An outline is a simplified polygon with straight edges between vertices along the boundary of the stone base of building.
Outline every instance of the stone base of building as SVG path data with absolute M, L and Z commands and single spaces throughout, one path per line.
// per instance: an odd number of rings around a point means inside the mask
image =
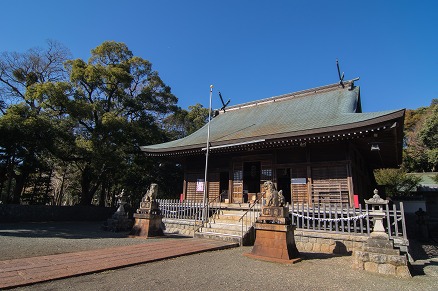
M 137 236 L 146 238 L 160 236 L 164 235 L 162 227 L 162 221 L 163 215 L 146 214 L 142 214 L 134 213 L 135 223 L 130 233 L 131 236 Z
M 295 245 L 294 232 L 295 227 L 291 225 L 256 223 L 255 227 L 256 233 L 256 239 L 251 253 L 247 253 L 243 255 L 253 258 L 275 262 L 291 264 L 299 262 L 301 260 L 300 255 Z
M 366 242 L 362 250 L 353 250 L 353 268 L 386 275 L 390 275 L 398 277 L 407 278 L 411 277 L 408 265 L 408 260 L 406 255 L 401 255 L 399 249 L 394 249 L 393 242 L 388 239 L 376 237 L 375 238 L 371 237 Z

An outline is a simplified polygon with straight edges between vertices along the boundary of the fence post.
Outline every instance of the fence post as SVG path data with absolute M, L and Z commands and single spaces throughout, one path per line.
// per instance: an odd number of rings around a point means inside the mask
M 406 226 L 404 212 L 404 206 L 403 202 L 399 202 L 402 222 L 402 225 L 403 237 L 406 241 L 407 239 Z
M 394 218 L 394 224 L 395 236 L 397 237 L 399 236 L 398 223 L 398 218 L 397 209 L 395 204 L 393 204 Z

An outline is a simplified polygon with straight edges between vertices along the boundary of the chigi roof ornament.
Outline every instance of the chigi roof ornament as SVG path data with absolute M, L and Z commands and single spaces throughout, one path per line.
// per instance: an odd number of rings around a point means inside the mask
M 223 99 L 220 90 L 219 93 L 218 91 L 219 95 L 222 105 L 223 105 L 220 110 L 223 110 L 224 113 L 225 111 L 226 106 L 230 103 L 230 99 L 227 99 L 229 100 L 225 103 Z
M 341 75 L 341 73 L 339 64 L 338 59 L 336 59 L 337 71 L 338 71 L 339 83 L 342 87 L 343 88 L 345 88 L 344 81 L 344 73 L 343 71 Z M 358 77 L 356 78 L 355 78 L 350 81 L 350 85 L 349 90 L 353 90 L 355 86 L 354 87 L 354 82 L 359 80 L 360 78 Z
M 343 82 L 344 78 L 344 73 L 343 71 L 341 76 L 340 69 L 339 63 L 337 58 L 336 60 L 337 69 L 338 71 L 339 83 L 343 88 L 345 87 Z

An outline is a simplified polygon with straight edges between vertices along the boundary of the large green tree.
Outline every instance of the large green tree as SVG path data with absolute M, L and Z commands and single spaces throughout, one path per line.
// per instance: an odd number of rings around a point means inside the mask
M 407 173 L 402 169 L 378 169 L 374 171 L 376 182 L 380 185 L 385 187 L 386 195 L 390 197 L 399 196 L 406 196 L 410 195 L 411 191 L 414 191 L 418 185 L 421 179 L 420 177 L 417 177 Z
M 188 110 L 183 109 L 179 108 L 174 114 L 168 116 L 164 121 L 164 126 L 169 135 L 174 139 L 181 138 L 191 134 L 206 124 L 208 120 L 209 111 L 208 108 L 204 108 L 201 104 L 198 103 L 188 107 Z
M 35 94 L 38 86 L 51 82 L 63 80 L 66 72 L 63 68 L 63 64 L 69 55 L 69 51 L 57 42 L 48 41 L 46 49 L 37 48 L 31 49 L 24 53 L 3 53 L 0 57 L 0 107 L 1 111 L 0 120 L 0 187 L 1 199 L 5 202 L 18 203 L 26 183 L 30 175 L 47 167 L 47 163 L 50 152 L 55 150 L 56 132 L 63 132 L 58 125 L 44 109 L 45 95 Z
M 433 105 L 433 102 L 431 106 L 431 111 L 425 120 L 423 125 L 419 133 L 419 138 L 421 142 L 426 148 L 425 155 L 427 156 L 427 160 L 430 166 L 432 171 L 436 171 L 438 164 L 438 105 Z
M 429 107 L 422 107 L 415 110 L 407 110 L 405 118 L 405 147 L 403 155 L 403 168 L 409 172 L 424 172 L 435 171 L 437 167 L 438 155 L 438 151 L 436 141 L 438 134 L 437 122 L 438 116 L 437 109 L 438 111 L 437 99 L 433 99 Z
M 69 59 L 69 51 L 57 42 L 49 41 L 46 49 L 32 49 L 24 53 L 3 53 L 0 57 L 0 198 L 4 203 L 18 203 L 28 198 L 30 202 L 46 202 L 50 191 L 53 203 L 59 205 L 80 203 L 85 204 L 114 205 L 116 195 L 123 190 L 134 201 L 142 196 L 150 183 L 157 182 L 160 186 L 160 195 L 175 197 L 180 193 L 182 182 L 182 170 L 180 166 L 145 156 L 140 150 L 140 146 L 167 141 L 187 135 L 204 125 L 209 112 L 199 104 L 192 106 L 186 111 L 177 106 L 177 99 L 148 61 L 134 55 L 124 43 L 106 41 L 91 51 L 91 57 L 86 61 L 79 59 Z
M 154 171 L 155 164 L 150 161 L 145 161 L 138 146 L 164 141 L 166 137 L 160 126 L 162 119 L 177 109 L 177 98 L 171 93 L 171 89 L 162 81 L 157 72 L 152 70 L 152 66 L 150 62 L 134 55 L 125 44 L 109 41 L 103 43 L 91 51 L 91 56 L 87 62 L 80 59 L 71 60 L 66 63 L 71 88 L 69 94 L 59 94 L 49 101 L 52 108 L 60 114 L 64 115 L 76 125 L 74 130 L 76 153 L 76 164 L 81 174 L 81 204 L 90 204 L 98 189 L 101 189 L 101 200 L 109 194 L 109 190 L 115 187 L 114 183 L 120 184 L 125 179 L 129 179 L 129 173 L 132 168 L 146 176 Z M 140 167 L 138 161 L 143 163 Z

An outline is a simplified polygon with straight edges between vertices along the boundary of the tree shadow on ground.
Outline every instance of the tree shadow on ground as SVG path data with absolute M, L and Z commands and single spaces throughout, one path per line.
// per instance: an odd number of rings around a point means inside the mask
M 52 238 L 75 239 L 92 239 L 115 238 L 142 238 L 140 237 L 130 236 L 130 230 L 118 231 L 119 232 L 107 231 L 103 229 L 104 222 L 95 222 L 97 221 L 87 222 L 82 221 L 78 222 L 41 222 L 33 223 L 29 222 L 25 223 L 8 223 L 0 225 L 0 236 L 8 237 L 35 238 Z M 188 236 L 170 233 L 165 233 L 165 236 L 153 237 L 156 238 L 191 238 Z
M 409 239 L 409 244 L 410 242 L 409 248 L 409 252 L 411 256 L 414 261 L 421 260 L 426 260 L 434 258 L 438 258 L 438 243 L 435 241 L 430 239 L 424 240 Z
M 426 270 L 430 272 L 436 273 L 436 277 L 438 274 L 438 243 L 431 239 L 422 239 L 424 240 L 410 239 L 409 252 L 411 259 L 410 269 L 413 276 L 423 275 L 427 275 Z
M 410 265 L 409 267 L 412 276 L 419 276 L 428 275 L 427 273 L 433 272 L 434 273 L 433 277 L 438 275 L 438 262 L 434 261 L 424 261 L 420 263 L 417 262 Z M 428 272 L 425 270 L 432 270 L 433 268 L 433 271 L 428 271 Z
M 7 237 L 21 237 L 44 238 L 48 238 L 52 237 L 56 238 L 73 239 L 89 239 L 112 238 L 124 238 L 128 237 L 129 231 L 112 232 L 103 230 L 102 228 L 103 222 L 82 222 L 54 222 L 22 223 L 9 223 L 0 225 L 0 235 Z

